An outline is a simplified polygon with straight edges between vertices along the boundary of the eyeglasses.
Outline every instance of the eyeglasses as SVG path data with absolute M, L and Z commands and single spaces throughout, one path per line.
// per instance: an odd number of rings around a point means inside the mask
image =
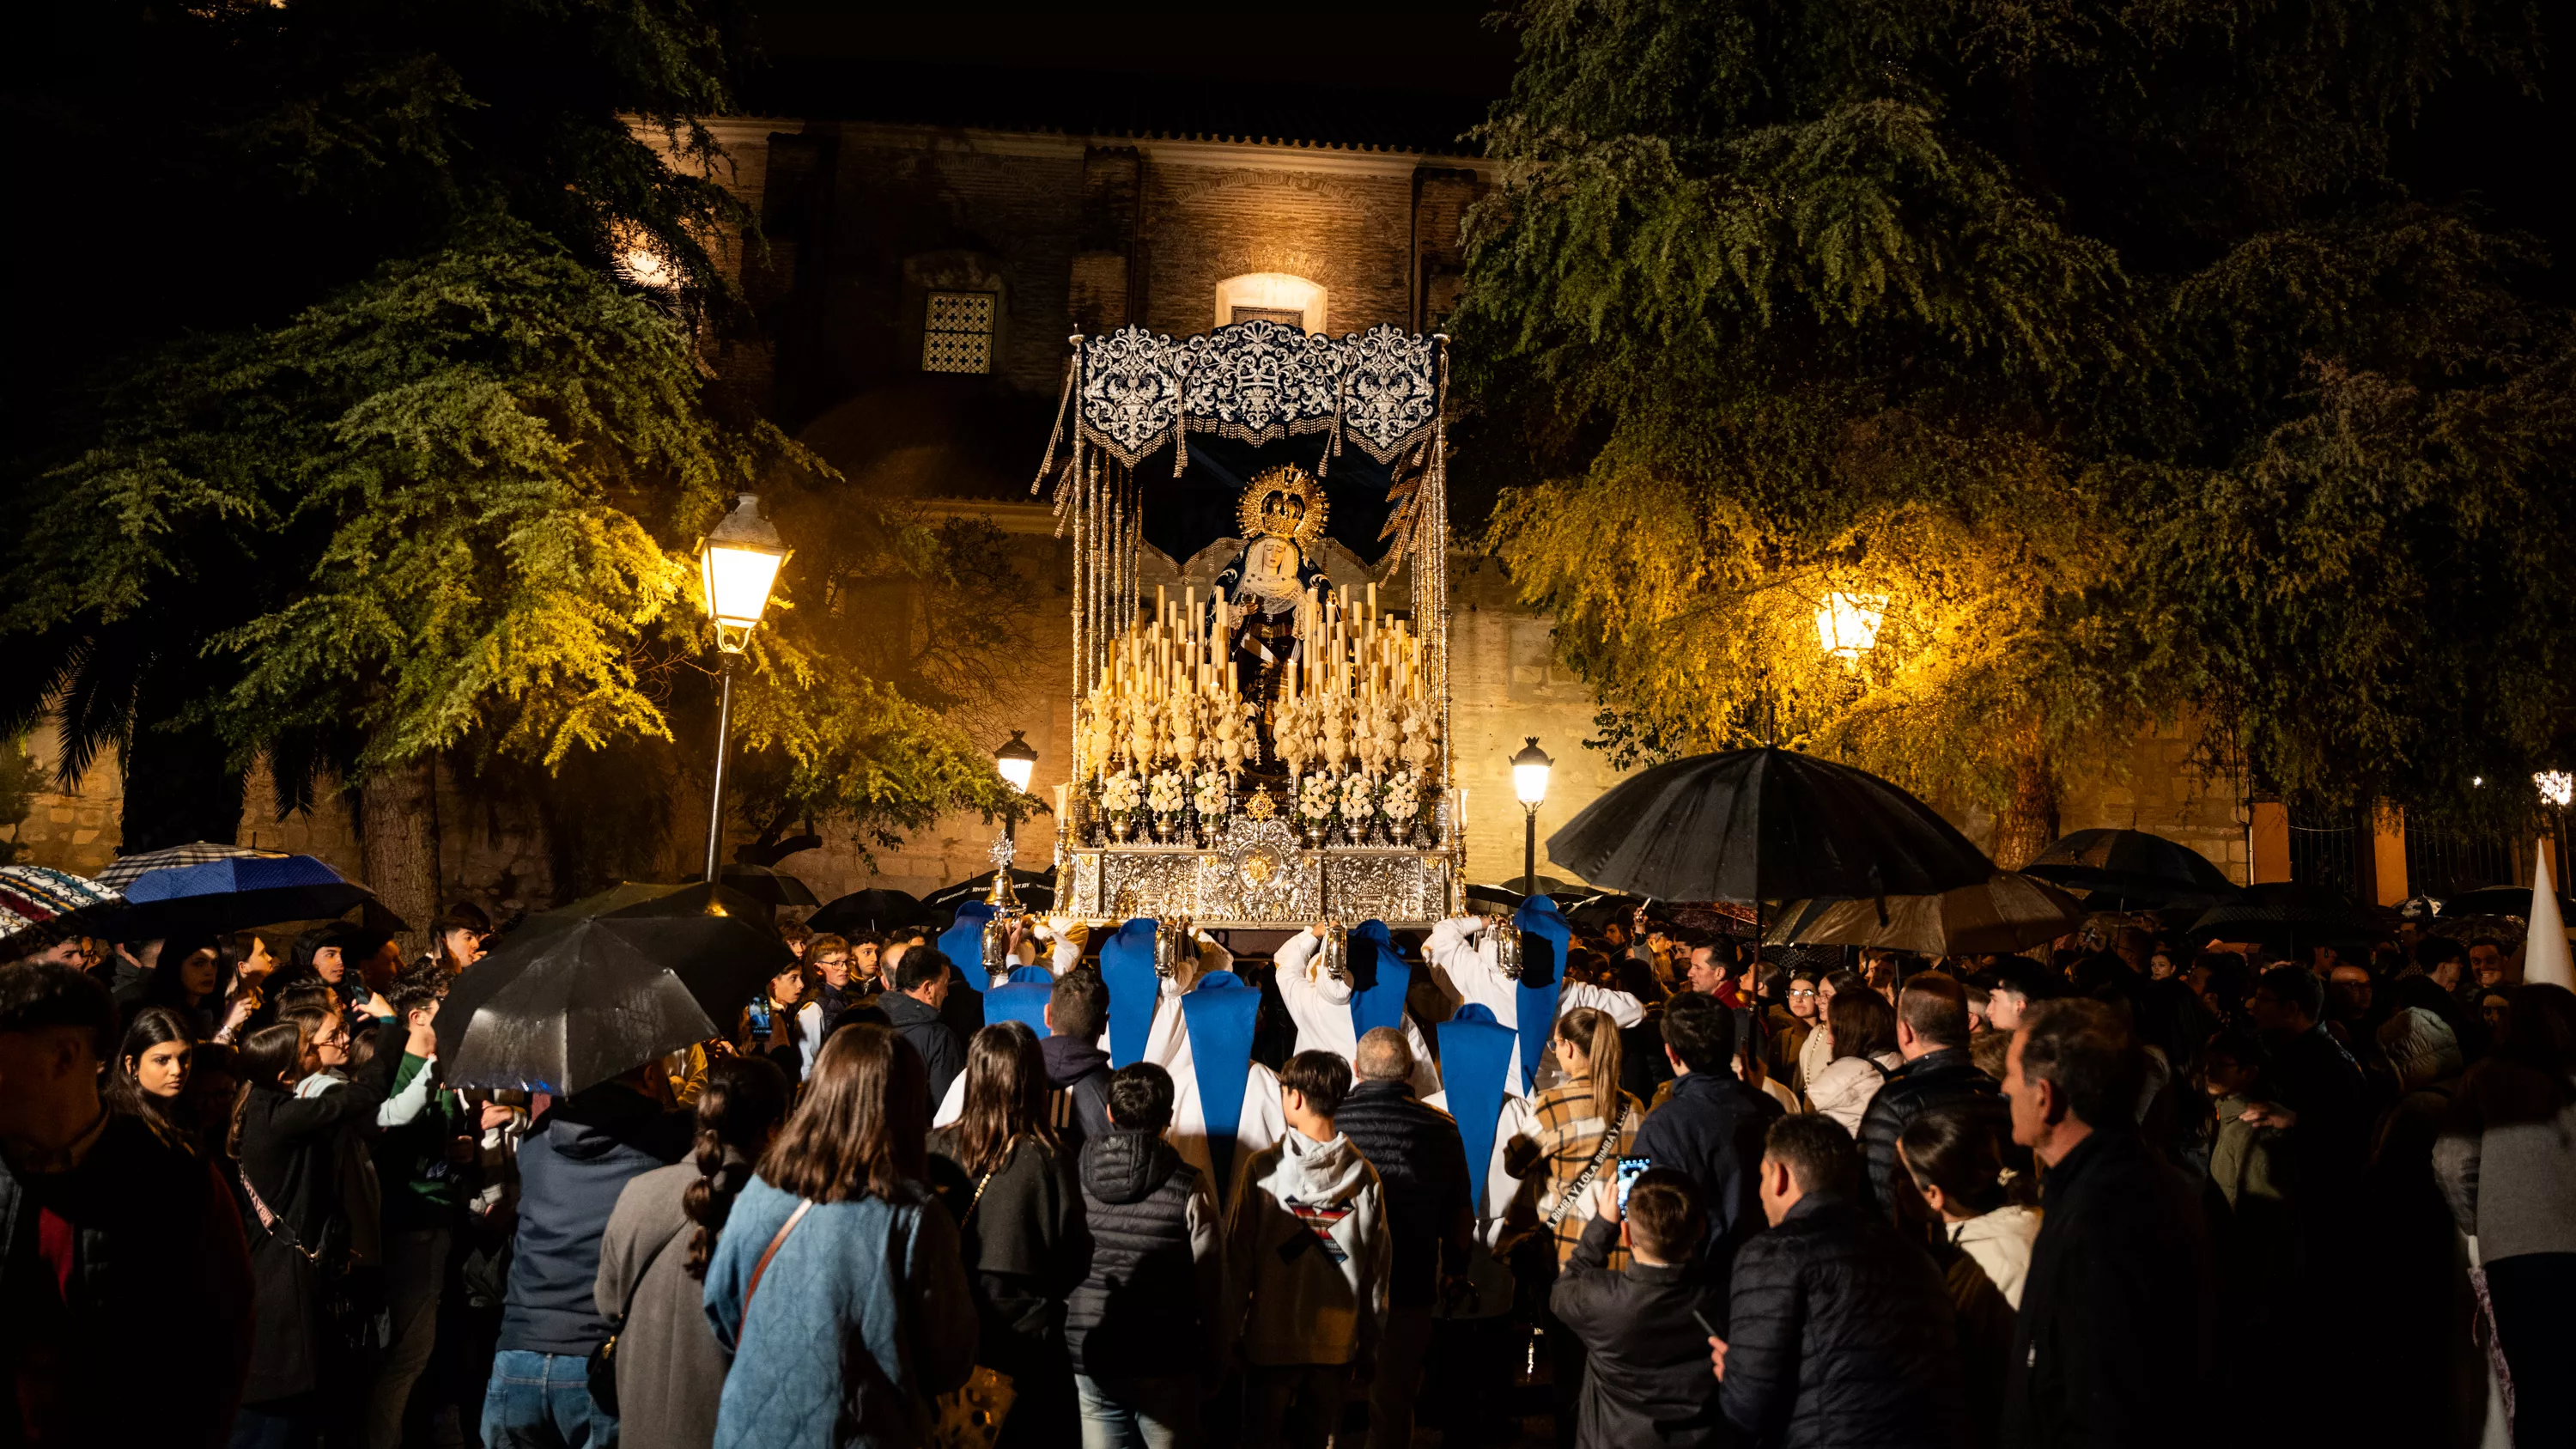
M 817 959 L 815 964 L 819 967 L 844 966 L 848 964 L 850 958 L 846 956 L 825 956 Z

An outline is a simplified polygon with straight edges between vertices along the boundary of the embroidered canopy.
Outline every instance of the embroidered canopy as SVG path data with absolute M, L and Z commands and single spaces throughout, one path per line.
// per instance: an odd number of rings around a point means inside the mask
M 1077 340 L 1071 389 L 1080 437 L 1130 468 L 1184 432 L 1212 433 L 1257 445 L 1292 435 L 1331 431 L 1336 452 L 1345 439 L 1384 464 L 1433 435 L 1440 407 L 1439 340 L 1386 324 L 1336 339 L 1272 321 L 1254 319 L 1179 340 L 1136 326 Z

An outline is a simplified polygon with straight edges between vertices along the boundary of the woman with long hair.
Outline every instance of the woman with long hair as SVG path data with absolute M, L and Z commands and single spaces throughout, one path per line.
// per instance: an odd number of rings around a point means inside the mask
M 194 1040 L 212 1040 L 227 1027 L 237 1027 L 240 1021 L 227 1018 L 226 1003 L 236 1001 L 239 959 L 229 942 L 204 939 L 165 942 L 140 999 L 143 1007 L 158 1007 L 176 1014 L 187 1024 Z
M 301 1010 L 296 1019 L 253 1032 L 237 1054 L 242 1085 L 235 1100 L 229 1147 L 243 1206 L 243 1225 L 250 1242 L 257 1324 L 236 1441 L 291 1445 L 310 1444 L 319 1422 L 326 1386 L 354 1369 L 340 1360 L 349 1336 L 333 1318 L 330 1291 L 347 1254 L 352 1228 L 338 1169 L 340 1140 L 345 1130 L 371 1124 L 405 1052 L 382 1049 L 346 1083 L 318 1095 L 300 1098 L 295 1091 L 322 1052 L 313 1035 L 337 1019 Z M 424 1025 L 411 1028 L 409 1050 L 424 1057 L 436 1053 L 434 1034 Z
M 709 1325 L 703 1305 L 706 1270 L 735 1200 L 752 1179 L 755 1164 L 773 1140 L 790 1107 L 791 1083 L 779 1066 L 764 1057 L 719 1057 L 708 1066 L 697 1102 L 694 1158 L 635 1177 L 621 1192 L 603 1238 L 595 1295 L 599 1311 L 616 1328 L 613 1356 L 622 1444 L 629 1449 L 706 1449 L 715 1439 L 721 1387 L 730 1359 Z
M 1559 1268 L 1571 1255 L 1593 1213 L 1592 1187 L 1615 1171 L 1616 1161 L 1641 1125 L 1644 1112 L 1637 1098 L 1620 1088 L 1621 1042 L 1618 1024 L 1606 1011 L 1580 1006 L 1558 1017 L 1550 1042 L 1563 1077 L 1531 1103 L 1538 1163 L 1520 1176 L 1544 1175 L 1538 1208 L 1540 1219 L 1553 1231 Z
M 720 1344 L 736 1358 L 723 1386 L 715 1443 L 725 1449 L 861 1449 L 915 1445 L 928 1439 L 934 1396 L 962 1385 L 973 1370 L 978 1324 L 954 1223 L 926 1186 L 927 1071 L 891 1029 L 863 1023 L 834 1033 L 819 1054 L 801 1104 L 759 1160 L 756 1176 L 735 1200 L 707 1270 L 704 1303 Z
M 755 1006 L 765 1008 L 769 1024 L 765 1032 L 758 1030 L 759 1020 L 753 1005 L 745 1007 L 740 1034 L 742 1052 L 764 1055 L 795 1081 L 801 1081 L 810 1073 L 829 1023 L 821 998 L 821 979 L 815 967 L 803 961 L 792 961 L 773 976 Z
M 1035 1446 L 1069 1443 L 1079 1434 L 1063 1327 L 1065 1300 L 1084 1277 L 1088 1254 L 1079 1249 L 1084 1227 L 1073 1159 L 1063 1151 L 1050 1126 L 1048 1075 L 1037 1035 L 1021 1022 L 1002 1022 L 979 1029 L 968 1044 L 963 1115 L 930 1138 L 931 1182 L 960 1226 L 964 1262 L 972 1287 L 980 1326 L 976 1362 L 1012 1378 L 1018 1395 L 999 1442 Z
M 1903 1063 L 1897 1049 L 1895 1012 L 1884 996 L 1874 990 L 1839 990 L 1826 1008 L 1831 1039 L 1830 1057 L 1824 1069 L 1808 1083 L 1808 1096 L 1816 1111 L 1836 1120 L 1856 1136 L 1867 1107 L 1892 1070 Z
M 196 1035 L 189 1022 L 168 1007 L 148 1006 L 136 1012 L 123 1037 L 104 1094 L 111 1108 L 146 1118 L 194 1146 L 197 1138 L 184 1104 L 196 1047 Z
M 2512 1376 L 2515 1444 L 2576 1443 L 2576 1378 L 2566 1367 L 2576 1355 L 2576 1332 L 2565 1307 L 2576 1291 L 2576 994 L 2555 984 L 2529 984 L 2511 990 L 2504 1039 L 2464 1077 L 2434 1150 L 2434 1167 L 2459 1229 L 2477 1239 L 2496 1340 Z

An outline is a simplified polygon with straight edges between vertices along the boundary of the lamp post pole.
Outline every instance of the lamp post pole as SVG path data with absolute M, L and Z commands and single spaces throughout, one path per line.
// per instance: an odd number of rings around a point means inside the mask
M 1535 818 L 1538 802 L 1525 802 L 1525 810 L 1524 895 L 1534 893 L 1535 889 Z
M 766 608 L 777 573 L 791 555 L 774 527 L 761 514 L 756 495 L 746 493 L 700 544 L 701 602 L 715 628 L 722 678 L 703 878 L 713 884 L 718 878 L 726 764 L 729 751 L 730 706 L 736 658 L 746 650 Z
M 735 656 L 731 651 L 720 652 L 722 683 L 705 857 L 704 879 L 711 884 L 717 880 L 727 756 L 729 752 L 729 720 Z
M 1535 849 L 1535 818 L 1537 809 L 1544 801 L 1552 759 L 1539 747 L 1536 737 L 1527 737 L 1525 748 L 1510 758 L 1516 796 L 1525 809 L 1525 869 L 1522 883 L 1524 895 L 1536 894 Z

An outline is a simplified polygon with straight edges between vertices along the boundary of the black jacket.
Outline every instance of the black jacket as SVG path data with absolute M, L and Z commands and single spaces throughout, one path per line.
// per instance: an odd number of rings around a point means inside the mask
M 1622 1273 L 1605 1267 L 1619 1237 L 1614 1220 L 1595 1216 L 1551 1291 L 1549 1309 L 1582 1341 L 1586 1354 L 1576 1442 L 1580 1449 L 1621 1449 L 1635 1445 L 1704 1446 L 1720 1443 L 1719 1384 L 1711 1373 L 1705 1334 L 1693 1312 L 1715 1321 L 1720 1310 L 1714 1287 L 1696 1262 L 1654 1267 L 1634 1262 Z
M 1840 1446 L 1953 1446 L 1961 1433 L 1959 1339 L 1942 1274 L 1922 1248 L 1902 1238 L 1872 1211 L 1840 1196 L 1810 1193 L 1793 1205 L 1781 1223 L 1747 1243 L 1736 1257 L 1721 1402 L 1727 1419 L 1766 1449 L 1836 1449 Z
M 521 1194 L 498 1347 L 561 1355 L 585 1356 L 610 1335 L 594 1301 L 601 1242 L 620 1193 L 631 1179 L 678 1160 L 692 1144 L 694 1115 L 668 1110 L 619 1082 L 597 1085 L 557 1103 L 534 1123 L 517 1152 Z
M 254 1403 L 301 1394 L 316 1388 L 335 1365 L 325 1361 L 339 1339 L 328 1301 L 330 1278 L 346 1265 L 352 1229 L 341 1184 L 345 1154 L 364 1150 L 358 1134 L 369 1130 L 404 1055 L 397 1042 L 384 1042 L 373 1060 L 343 1085 L 304 1099 L 271 1084 L 255 1085 L 242 1100 L 236 1186 L 254 1277 L 257 1323 L 245 1401 Z M 265 1221 L 249 1195 L 269 1211 Z
M 11 1406 L 0 1442 L 20 1443 L 26 1413 L 44 1442 L 118 1449 L 219 1449 L 228 1442 L 253 1342 L 251 1269 L 232 1194 L 208 1163 L 139 1117 L 111 1113 L 77 1166 L 60 1173 L 24 1174 L 0 1162 L 0 1371 L 15 1388 L 44 1387 Z M 58 1288 L 41 1253 L 44 1218 L 50 1213 L 71 1231 L 71 1278 Z M 185 1327 L 169 1352 L 152 1354 L 149 1369 L 138 1368 L 138 1333 L 174 1315 Z
M 876 1002 L 898 1032 L 923 1058 L 929 1081 L 929 1103 L 934 1111 L 945 1098 L 952 1081 L 964 1070 L 963 1055 L 959 1037 L 943 1019 L 939 1010 L 900 992 L 888 991 Z M 951 994 L 965 988 L 952 985 Z
M 1670 1099 L 1647 1116 L 1631 1150 L 1659 1167 L 1679 1170 L 1700 1186 L 1709 1226 L 1702 1250 L 1702 1267 L 1716 1293 L 1711 1318 L 1723 1330 L 1733 1260 L 1743 1244 L 1766 1226 L 1759 1202 L 1759 1170 L 1765 1132 L 1784 1112 L 1776 1100 L 1726 1071 L 1692 1072 L 1677 1079 Z
M 1156 1131 L 1114 1130 L 1087 1143 L 1080 1159 L 1081 1193 L 1091 1248 L 1087 1274 L 1067 1299 L 1066 1326 L 1074 1369 L 1091 1377 L 1166 1376 L 1221 1368 L 1227 1346 L 1219 1341 L 1222 1266 L 1213 1203 L 1199 1185 L 1199 1176 Z
M 1448 1114 L 1417 1101 L 1407 1083 L 1364 1080 L 1355 1085 L 1333 1122 L 1379 1173 L 1393 1250 L 1388 1296 L 1393 1306 L 1420 1307 L 1435 1303 L 1441 1275 L 1463 1275 L 1474 1230 L 1474 1210 L 1462 1139 L 1456 1123 Z
M 976 1301 L 979 1324 L 978 1362 L 1034 1387 L 1038 1376 L 1062 1373 L 1062 1302 L 1088 1270 L 1088 1242 L 1070 1157 L 1034 1138 L 1018 1141 L 999 1170 L 980 1180 L 959 1162 L 961 1129 L 953 1127 L 933 1133 L 929 1141 L 931 1186 L 959 1225 L 960 1251 Z
M 1942 1047 L 1899 1067 L 1870 1101 L 1857 1135 L 1864 1162 L 1863 1199 L 1894 1221 L 1900 1196 L 1893 1191 L 1902 1168 L 1897 1142 L 1904 1129 L 1925 1113 L 1942 1107 L 1965 1106 L 1987 1119 L 2008 1164 L 2015 1161 L 2009 1106 L 1996 1081 L 1974 1064 L 1966 1047 Z
M 2164 1164 L 2133 1130 L 2097 1130 L 2048 1170 L 2043 1182 L 2044 1216 L 2024 1286 L 2007 1373 L 2003 1424 L 2006 1445 L 2038 1447 L 2165 1446 L 2196 1441 L 2207 1432 L 2212 1283 L 2198 1200 L 2190 1184 Z
M 1092 1043 L 1061 1036 L 1048 1036 L 1040 1042 L 1051 1090 L 1050 1123 L 1067 1158 L 1078 1164 L 1083 1144 L 1112 1130 L 1107 1111 L 1108 1086 L 1112 1071 L 1107 1054 Z

